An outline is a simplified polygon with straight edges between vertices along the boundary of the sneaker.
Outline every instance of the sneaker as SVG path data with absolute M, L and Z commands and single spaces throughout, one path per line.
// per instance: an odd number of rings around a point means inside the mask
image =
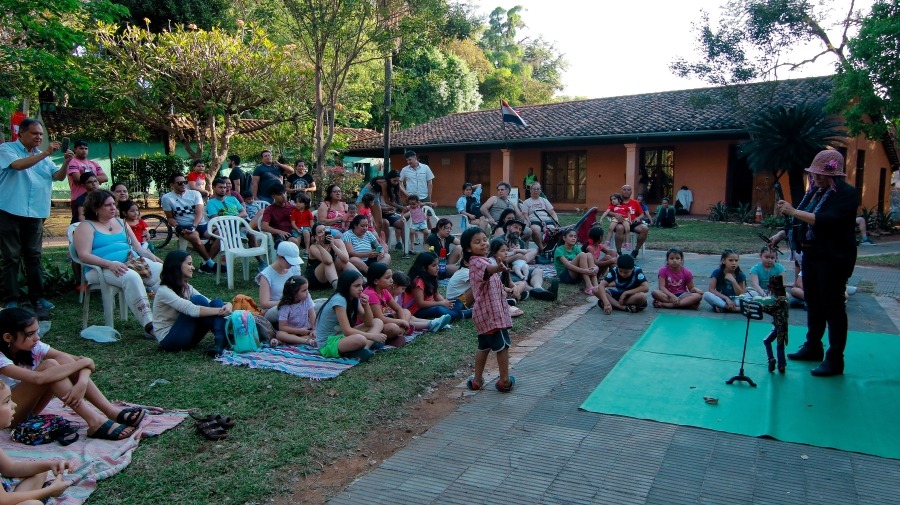
M 513 307 L 517 306 L 517 301 L 513 298 L 507 298 L 506 300 L 508 305 Z
M 553 293 L 554 297 L 557 297 L 558 295 L 559 286 L 560 282 L 558 277 L 554 277 L 551 281 L 551 282 L 549 289 L 547 290 Z
M 445 314 L 438 319 L 440 322 L 440 330 L 449 326 L 452 320 L 452 318 L 449 314 Z
M 353 351 L 345 354 L 341 357 L 352 359 L 356 359 L 360 362 L 365 362 L 369 360 L 374 354 L 371 350 L 363 348 L 356 351 Z
M 402 242 L 399 241 L 395 244 L 394 249 L 399 250 L 404 250 Z
M 413 243 L 413 245 L 421 245 L 421 240 L 418 238 L 416 238 Z
M 55 305 L 44 298 L 40 298 L 32 305 L 39 305 L 45 309 L 50 310 L 54 309 Z
M 524 301 L 529 299 L 530 295 L 530 291 L 523 291 L 520 295 L 520 300 L 518 301 Z
M 630 253 L 633 258 L 637 258 L 639 254 L 639 249 L 635 249 Z
M 831 361 L 826 358 L 819 366 L 810 371 L 812 375 L 818 377 L 828 377 L 841 375 L 843 374 L 844 364 Z
M 198 269 L 200 272 L 212 274 L 216 272 L 216 268 L 215 265 L 210 265 L 206 263 L 202 264 Z
M 217 345 L 212 345 L 206 349 L 205 353 L 207 357 L 214 358 L 221 356 L 224 350 L 223 346 Z
M 876 246 L 877 244 L 872 241 L 869 237 L 867 237 L 863 239 L 862 238 L 861 245 L 866 246 Z
M 438 318 L 430 320 L 428 324 L 428 331 L 432 332 L 436 332 L 438 331 L 443 327 L 441 322 L 443 317 L 443 316 L 440 318 Z

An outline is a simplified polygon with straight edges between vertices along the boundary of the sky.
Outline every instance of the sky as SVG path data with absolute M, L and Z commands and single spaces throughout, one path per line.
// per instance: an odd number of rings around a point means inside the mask
M 696 58 L 694 25 L 701 20 L 701 9 L 705 9 L 714 20 L 726 0 L 634 0 L 622 1 L 600 0 L 527 0 L 486 2 L 482 1 L 481 8 L 485 17 L 496 5 L 508 9 L 518 4 L 525 8 L 522 16 L 527 27 L 516 36 L 544 36 L 545 40 L 553 41 L 570 65 L 564 76 L 565 91 L 556 94 L 595 98 L 709 86 L 700 80 L 688 80 L 672 74 L 668 67 L 679 56 L 691 61 Z M 833 74 L 834 57 L 822 57 L 818 63 L 800 72 L 779 74 L 780 79 Z M 835 17 L 841 18 L 850 6 L 849 0 L 833 0 Z M 817 53 L 813 46 L 796 51 L 804 59 Z M 868 11 L 872 0 L 859 0 L 854 6 Z M 840 31 L 829 30 L 829 34 L 835 42 L 840 40 Z

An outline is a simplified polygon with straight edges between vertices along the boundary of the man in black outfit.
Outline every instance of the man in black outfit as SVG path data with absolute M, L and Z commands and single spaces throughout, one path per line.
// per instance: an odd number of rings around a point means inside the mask
M 819 366 L 811 371 L 812 375 L 822 377 L 841 375 L 844 369 L 844 351 L 847 339 L 848 325 L 844 295 L 847 283 L 854 269 L 857 253 L 855 237 L 855 216 L 859 203 L 856 189 L 845 182 L 844 159 L 838 151 L 826 150 L 817 154 L 807 171 L 812 179 L 810 189 L 796 209 L 788 202 L 781 200 L 777 204 L 783 213 L 793 218 L 792 248 L 803 253 L 801 266 L 808 313 L 808 330 L 805 342 L 797 352 L 788 355 L 788 359 L 800 361 L 818 361 L 824 359 Z M 829 348 L 825 353 L 822 342 L 827 324 L 829 335 Z

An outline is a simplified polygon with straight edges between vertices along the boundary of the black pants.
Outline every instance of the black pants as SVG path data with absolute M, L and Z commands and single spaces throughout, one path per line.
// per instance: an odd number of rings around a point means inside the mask
M 656 221 L 656 226 L 666 228 L 671 228 L 675 226 L 676 214 L 674 207 L 669 207 L 666 209 L 659 209 L 658 214 Z
M 847 339 L 848 325 L 844 294 L 847 282 L 853 270 L 853 264 L 847 265 L 842 261 L 815 254 L 807 253 L 803 256 L 802 267 L 804 294 L 807 307 L 808 325 L 807 341 L 815 346 L 821 345 L 827 324 L 829 339 L 829 346 L 825 358 L 834 363 L 842 364 Z
M 28 286 L 28 296 L 33 301 L 44 296 L 41 264 L 43 219 L 18 216 L 0 210 L 0 277 L 2 277 L 2 299 L 3 303 L 19 300 L 19 288 L 18 277 L 20 260 L 24 265 L 25 275 Z

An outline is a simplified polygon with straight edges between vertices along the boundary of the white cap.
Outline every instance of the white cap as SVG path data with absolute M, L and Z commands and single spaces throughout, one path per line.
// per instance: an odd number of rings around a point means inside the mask
M 285 258 L 286 261 L 291 265 L 295 266 L 303 263 L 300 254 L 298 246 L 292 242 L 288 241 L 281 241 L 277 248 L 277 255 Z

